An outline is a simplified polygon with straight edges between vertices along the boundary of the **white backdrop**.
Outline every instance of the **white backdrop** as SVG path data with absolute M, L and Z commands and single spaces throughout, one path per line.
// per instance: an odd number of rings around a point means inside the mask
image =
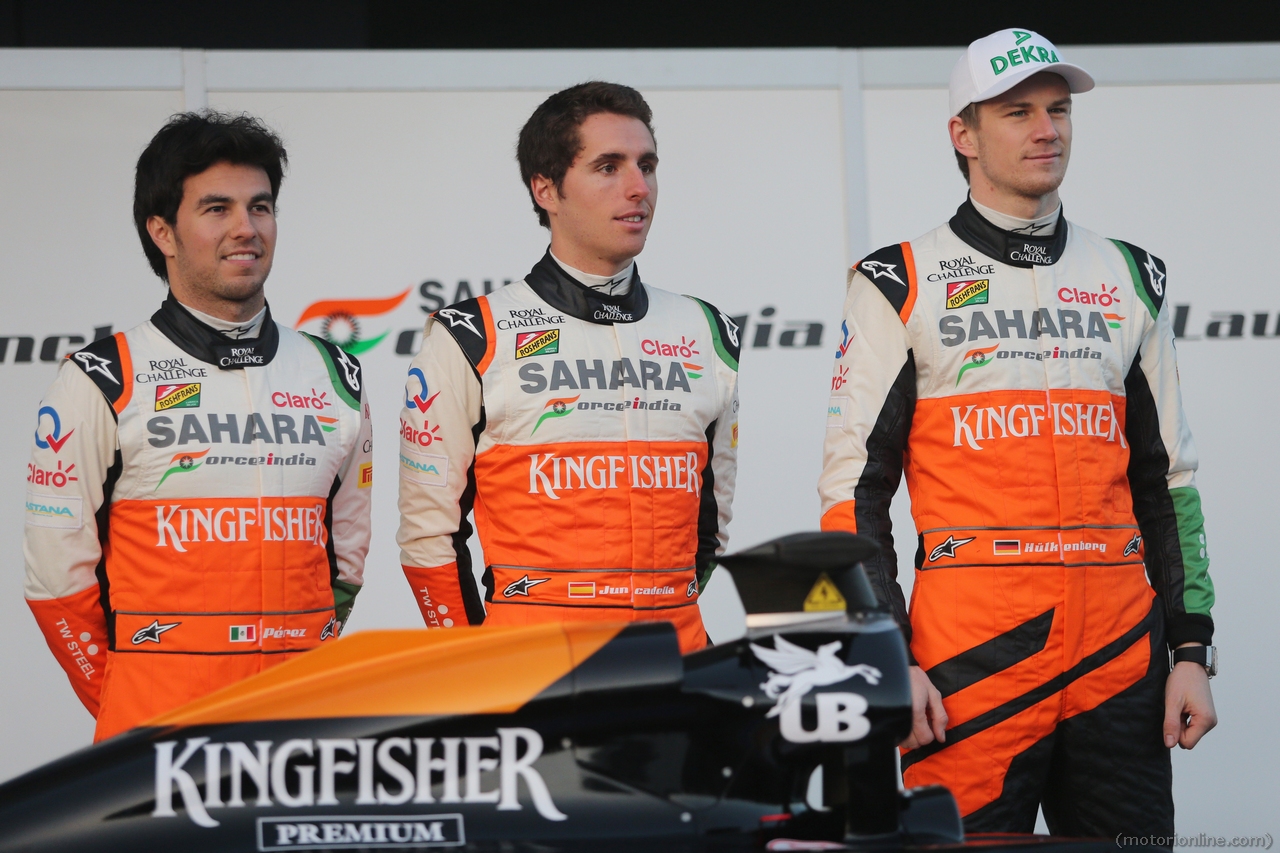
M 868 249 L 916 236 L 945 220 L 965 196 L 945 135 L 945 81 L 957 51 L 617 51 L 357 54 L 0 50 L 0 476 L 16 484 L 24 469 L 37 402 L 71 339 L 125 328 L 150 315 L 164 290 L 144 262 L 130 218 L 132 167 L 141 148 L 170 113 L 203 104 L 262 115 L 286 140 L 292 165 L 280 201 L 280 240 L 269 300 L 277 319 L 291 324 L 318 299 L 382 298 L 406 294 L 391 312 L 356 318 L 365 341 L 388 334 L 362 357 L 374 406 L 376 439 L 374 543 L 350 629 L 417 626 L 421 621 L 398 567 L 393 447 L 408 350 L 416 347 L 425 308 L 522 277 L 546 246 L 512 158 L 515 133 L 549 91 L 593 76 L 638 85 L 655 109 L 661 193 L 649 246 L 639 261 L 646 282 L 709 299 L 731 315 L 747 315 L 741 376 L 740 472 L 731 547 L 818 526 L 815 485 L 845 266 Z M 1269 281 L 1280 177 L 1262 151 L 1280 132 L 1280 48 L 1094 48 L 1067 52 L 1104 85 L 1076 99 L 1076 149 L 1063 193 L 1069 218 L 1104 234 L 1141 244 L 1169 264 L 1169 302 L 1189 307 L 1179 347 L 1183 393 L 1203 464 L 1200 478 L 1219 603 L 1215 610 L 1224 674 L 1213 683 L 1222 725 L 1194 752 L 1175 755 L 1179 832 L 1229 835 L 1275 832 L 1272 804 L 1280 758 L 1269 715 L 1279 702 L 1268 486 L 1280 476 L 1269 429 L 1279 416 L 1280 301 Z M 10 511 L 0 514 L 0 552 L 9 556 L 0 598 L 0 780 L 89 742 L 92 728 L 21 600 L 21 514 L 15 487 Z M 709 585 L 703 607 L 713 638 L 741 633 L 741 610 L 725 577 Z M 894 511 L 906 584 L 914 546 L 905 489 Z

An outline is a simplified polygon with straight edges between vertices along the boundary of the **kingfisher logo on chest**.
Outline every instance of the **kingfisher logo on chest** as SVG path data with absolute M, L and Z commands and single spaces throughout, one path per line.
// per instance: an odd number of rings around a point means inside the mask
M 515 359 L 521 359 L 536 355 L 559 354 L 560 329 L 545 329 L 529 332 L 517 333 L 515 337 Z

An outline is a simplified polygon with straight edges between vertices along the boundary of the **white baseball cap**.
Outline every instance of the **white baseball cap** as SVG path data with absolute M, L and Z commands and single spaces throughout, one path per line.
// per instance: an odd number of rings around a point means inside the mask
M 1048 40 L 1033 31 L 1007 28 L 972 42 L 955 66 L 950 79 L 950 107 L 952 116 L 958 115 L 969 104 L 985 101 L 1011 89 L 1031 75 L 1044 71 L 1052 71 L 1065 79 L 1072 93 L 1088 92 L 1096 85 L 1090 74 L 1080 67 L 1063 61 L 1060 51 Z

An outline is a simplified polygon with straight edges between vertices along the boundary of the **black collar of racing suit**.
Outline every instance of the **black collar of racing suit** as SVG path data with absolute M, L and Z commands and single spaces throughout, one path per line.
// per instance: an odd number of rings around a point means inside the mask
M 249 366 L 264 366 L 273 360 L 279 345 L 279 333 L 267 305 L 258 338 L 233 339 L 200 322 L 170 294 L 151 318 L 152 323 L 177 346 L 192 357 L 225 370 L 234 370 Z
M 634 268 L 629 293 L 619 296 L 606 295 L 586 286 L 571 277 L 557 264 L 548 251 L 526 277 L 525 281 L 539 297 L 557 310 L 584 321 L 604 325 L 637 322 L 646 315 L 649 302 L 646 290 L 640 279 L 638 266 Z
M 966 199 L 949 222 L 950 228 L 962 241 L 987 256 L 1014 267 L 1029 268 L 1034 266 L 1055 264 L 1062 256 L 1067 241 L 1068 225 L 1064 215 L 1060 212 L 1055 234 L 1045 237 L 1038 237 L 1004 230 L 993 224 L 979 213 L 970 200 Z

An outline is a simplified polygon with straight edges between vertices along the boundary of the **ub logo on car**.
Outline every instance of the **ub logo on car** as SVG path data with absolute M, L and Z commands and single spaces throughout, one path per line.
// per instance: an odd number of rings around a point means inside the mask
M 865 697 L 855 693 L 821 693 L 816 696 L 818 723 L 814 730 L 805 730 L 801 717 L 802 698 L 816 687 L 838 684 L 859 675 L 870 685 L 878 684 L 882 675 L 880 669 L 866 664 L 848 665 L 838 658 L 843 642 L 837 641 L 820 646 L 816 653 L 776 636 L 774 650 L 752 643 L 750 647 L 757 657 L 772 670 L 767 681 L 760 685 L 766 695 L 777 700 L 775 706 L 766 714 L 766 718 L 780 717 L 780 732 L 785 739 L 797 743 L 854 741 L 865 737 L 870 732 L 870 723 L 864 715 L 869 705 Z

